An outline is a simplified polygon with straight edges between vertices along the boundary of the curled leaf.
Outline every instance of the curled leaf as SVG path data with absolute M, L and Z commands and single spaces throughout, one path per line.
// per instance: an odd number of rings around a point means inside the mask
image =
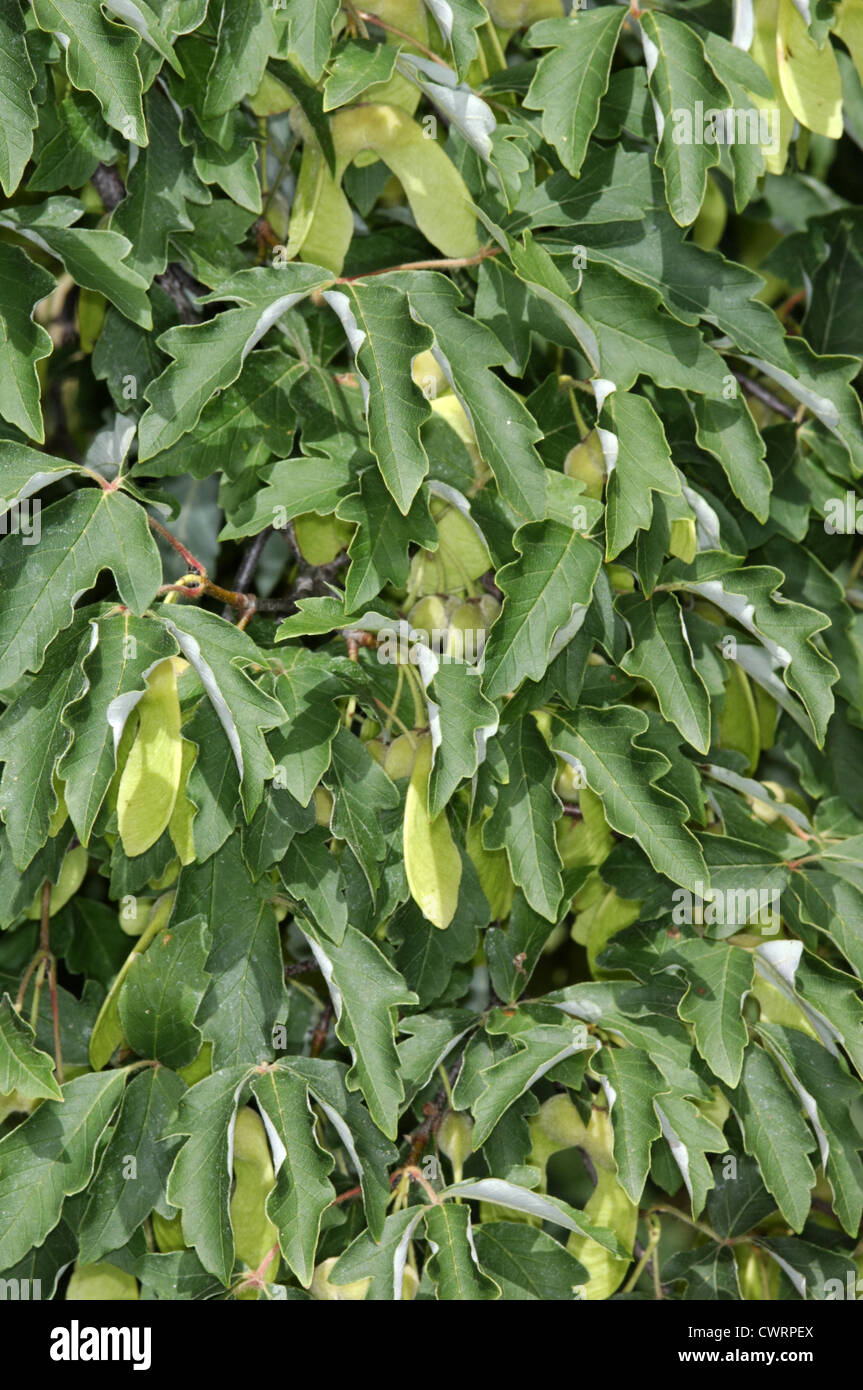
M 147 689 L 138 706 L 138 728 L 119 784 L 117 810 L 119 830 L 125 853 L 130 857 L 141 854 L 153 846 L 170 823 L 181 782 L 183 751 L 180 730 L 180 709 L 175 672 L 170 659 L 158 663 L 147 679 Z
M 462 870 L 461 857 L 452 837 L 445 810 L 432 819 L 428 812 L 428 787 L 432 761 L 431 738 L 423 738 L 419 746 L 406 797 L 403 830 L 405 868 L 411 895 L 425 918 L 442 930 L 449 925 L 455 913 Z

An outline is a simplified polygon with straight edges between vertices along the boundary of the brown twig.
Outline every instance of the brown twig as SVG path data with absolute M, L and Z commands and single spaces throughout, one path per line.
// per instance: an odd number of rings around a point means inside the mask
M 377 276 L 403 271 L 432 269 L 437 270 L 465 268 L 481 262 L 488 258 L 501 254 L 501 249 L 497 247 L 485 247 L 474 255 L 462 257 L 430 259 L 407 262 L 349 277 L 339 277 L 334 283 L 341 284 L 350 284 Z
M 205 288 L 178 263 L 173 262 L 168 265 L 163 273 L 155 277 L 155 281 L 172 300 L 182 321 L 188 324 L 200 321 L 202 314 L 189 300 L 189 292 L 195 295 L 206 293 Z M 103 203 L 106 213 L 110 214 L 126 197 L 126 187 L 115 167 L 100 163 L 91 177 L 91 181 Z
M 318 1023 L 312 1036 L 310 1048 L 310 1056 L 314 1058 L 318 1057 L 326 1043 L 330 1025 L 334 1012 L 332 1004 L 328 1002 L 323 1009 Z
M 236 1287 L 238 1292 L 248 1289 L 254 1289 L 261 1290 L 265 1289 L 267 1284 L 266 1273 L 271 1262 L 280 1252 L 279 1242 L 277 1240 L 266 1254 L 257 1268 L 241 1280 Z
M 195 556 L 154 517 L 148 515 L 148 520 L 150 527 L 165 539 L 181 556 L 190 568 L 195 570 L 205 581 L 207 577 L 205 567 Z
M 47 878 L 42 887 L 40 937 L 40 951 L 44 961 L 48 962 L 49 985 L 52 1015 L 55 1059 L 55 1069 L 58 1083 L 62 1085 L 64 1077 L 60 1034 L 59 1005 L 57 983 L 56 960 L 50 949 L 50 906 L 52 886 Z
M 34 972 L 44 959 L 44 953 L 40 948 L 29 963 L 22 978 L 15 1002 L 15 1008 L 18 1013 L 22 1009 L 28 986 Z
M 253 579 L 264 548 L 273 530 L 273 526 L 268 526 L 264 530 L 254 537 L 244 553 L 234 581 L 235 590 L 239 592 L 245 591 L 246 587 Z M 228 619 L 231 615 L 231 605 L 225 604 L 221 617 Z M 241 623 L 245 621 L 247 615 L 242 615 Z M 256 611 L 259 601 L 256 597 L 255 602 Z
M 256 612 L 286 615 L 294 612 L 297 606 L 292 594 L 282 598 L 270 598 L 266 599 L 254 598 Z
M 753 397 L 787 419 L 795 420 L 795 411 L 757 381 L 735 370 L 734 375 L 745 391 Z
M 358 660 L 358 653 L 361 648 L 377 648 L 377 640 L 373 634 L 361 629 L 346 628 L 341 630 L 341 636 L 345 639 L 349 659 L 355 662 Z
M 597 1171 L 591 1157 L 585 1148 L 579 1148 L 579 1152 L 581 1156 L 585 1169 L 594 1187 L 596 1186 L 598 1179 Z
M 64 1073 L 61 1044 L 56 960 L 52 953 L 48 958 L 49 982 L 53 1027 L 55 1058 L 55 1068 L 58 1084 L 62 1085 L 64 1081 Z
M 467 1042 L 458 1052 L 456 1060 L 449 1069 L 447 1077 L 448 1084 L 440 1087 L 433 1101 L 424 1106 L 425 1118 L 415 1131 L 407 1136 L 411 1145 L 405 1168 L 405 1172 L 418 1163 L 428 1139 L 438 1131 L 446 1111 L 450 1092 L 458 1074 Z
M 422 1172 L 415 1164 L 407 1163 L 402 1170 L 402 1173 L 407 1176 L 410 1180 L 417 1183 L 424 1190 L 432 1205 L 439 1205 L 442 1199 Z
M 439 1129 L 442 1122 L 446 1097 L 445 1087 L 441 1087 L 433 1102 L 424 1106 L 425 1118 L 417 1129 L 409 1136 L 411 1143 L 407 1166 L 416 1165 L 419 1161 L 430 1137 Z
M 355 6 L 351 0 L 342 0 L 343 7 L 347 14 L 348 18 L 348 33 L 352 36 L 358 35 L 360 38 L 369 39 L 368 31 L 364 22 Z
M 109 213 L 113 211 L 126 196 L 125 184 L 115 168 L 100 162 L 90 179 L 92 183 L 102 201 L 105 211 Z
M 284 969 L 285 978 L 292 978 L 299 975 L 315 972 L 321 968 L 315 959 L 309 959 L 287 965 Z
M 283 601 L 290 605 L 289 612 L 294 609 L 300 599 L 329 593 L 328 582 L 342 568 L 349 563 L 349 556 L 344 552 L 330 561 L 320 565 L 311 565 L 305 560 L 296 537 L 293 522 L 289 521 L 281 531 L 289 544 L 298 568 L 298 574 L 290 595 Z M 259 607 L 264 607 L 263 600 Z
M 334 1197 L 332 1205 L 337 1205 L 343 1202 L 362 1195 L 362 1186 L 356 1186 Z M 389 1177 L 389 1183 L 392 1188 L 399 1181 L 402 1175 L 402 1170 L 397 1168 Z
M 243 627 L 255 613 L 289 614 L 294 611 L 300 598 L 327 592 L 327 583 L 339 570 L 349 563 L 349 556 L 344 552 L 323 565 L 312 566 L 305 561 L 290 522 L 283 531 L 296 557 L 299 573 L 291 593 L 283 598 L 260 598 L 253 594 L 226 589 L 211 581 L 203 564 L 156 518 L 148 516 L 149 525 L 179 554 L 190 569 L 200 576 L 200 583 L 194 586 L 183 584 L 166 584 L 161 586 L 160 592 L 181 592 L 191 598 L 210 597 L 220 601 L 230 609 L 238 609 Z M 268 528 L 262 535 L 264 539 L 256 555 L 252 546 L 243 563 L 238 577 L 242 577 L 249 561 L 253 570 L 265 542 L 273 528 Z M 107 490 L 113 486 L 97 478 Z
M 356 1186 L 334 1197 L 332 1205 L 336 1205 L 362 1195 L 362 1190 L 361 1186 Z
M 430 48 L 410 34 L 387 21 L 383 20 L 373 13 L 362 10 L 354 10 L 355 14 L 358 19 L 366 23 L 370 23 L 404 40 L 437 64 L 448 69 L 448 64 Z
M 492 596 L 500 603 L 502 603 L 504 596 L 503 592 L 494 581 L 494 571 L 488 570 L 481 576 L 480 581 L 486 593 Z
M 273 530 L 273 526 L 268 526 L 254 538 L 245 553 L 235 576 L 235 588 L 239 591 L 244 591 L 254 577 L 259 562 L 264 548 Z
M 221 601 L 233 608 L 244 611 L 250 608 L 256 607 L 255 596 L 226 589 L 206 578 L 202 585 L 203 592 L 208 596 Z
M 806 295 L 805 289 L 799 289 L 789 296 L 781 305 L 776 308 L 775 312 L 780 321 L 784 324 L 787 317 L 791 310 L 801 303 L 805 303 Z
M 196 305 L 191 302 L 190 295 L 195 296 L 206 293 L 206 289 L 177 262 L 171 262 L 166 268 L 164 272 L 154 277 L 154 281 L 168 296 L 174 304 L 181 320 L 184 324 L 194 324 L 202 321 L 203 315 Z
M 148 516 L 150 527 L 164 538 L 183 559 L 186 564 L 200 576 L 200 583 L 194 586 L 183 584 L 165 584 L 160 587 L 160 593 L 171 592 L 180 592 L 192 598 L 210 597 L 221 601 L 233 609 L 238 609 L 246 619 L 255 611 L 287 611 L 283 601 L 260 600 L 254 595 L 226 589 L 210 580 L 202 563 L 154 517 Z
M 294 612 L 297 606 L 292 596 L 284 598 L 262 599 L 253 594 L 242 594 L 227 590 L 213 583 L 208 578 L 202 578 L 200 583 L 193 585 L 180 583 L 174 584 L 169 583 L 161 585 L 158 591 L 159 595 L 175 592 L 192 599 L 211 597 L 224 602 L 229 610 L 238 609 L 241 616 L 238 626 L 245 626 L 253 615 L 258 612 L 279 615 L 288 615 Z

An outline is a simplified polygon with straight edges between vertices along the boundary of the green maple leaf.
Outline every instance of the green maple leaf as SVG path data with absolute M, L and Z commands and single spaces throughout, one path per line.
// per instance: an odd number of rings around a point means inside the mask
M 656 159 L 663 169 L 669 206 L 676 221 L 683 226 L 693 222 L 699 211 L 705 194 L 708 170 L 719 162 L 718 145 L 697 141 L 697 132 L 691 140 L 675 139 L 675 112 L 685 110 L 696 119 L 695 100 L 701 100 L 704 109 L 724 110 L 732 105 L 729 93 L 711 67 L 701 41 L 694 31 L 675 18 L 650 13 L 644 16 L 641 24 L 650 89 L 656 104 L 659 145 Z
M 557 920 L 563 889 L 554 826 L 559 804 L 552 785 L 556 770 L 556 762 L 542 736 L 531 720 L 522 720 L 502 735 L 500 740 L 507 762 L 509 778 L 499 789 L 497 804 L 483 828 L 483 842 L 488 849 L 506 849 L 513 880 L 523 891 L 531 907 L 552 922 Z
M 0 1140 L 0 1212 L 4 1218 L 0 1242 L 0 1262 L 5 1270 L 16 1263 L 30 1248 L 40 1245 L 59 1221 L 64 1197 L 83 1190 L 92 1175 L 98 1144 L 119 1103 L 125 1081 L 124 1073 L 116 1071 L 102 1074 L 89 1073 L 66 1083 L 62 1088 L 62 1102 L 47 1099 L 30 1117 Z
M 137 56 L 140 40 L 130 30 L 116 24 L 85 0 L 34 0 L 34 15 L 40 28 L 62 36 L 68 76 L 72 84 L 81 90 L 92 92 L 99 101 L 106 122 L 138 145 L 147 145 L 148 139 L 141 98 L 142 82 Z
M 575 14 L 565 21 L 543 21 L 533 26 L 528 39 L 534 46 L 553 48 L 552 53 L 541 59 L 525 100 L 525 106 L 541 110 L 543 135 L 557 150 L 567 170 L 576 178 L 579 174 L 591 134 L 599 115 L 600 101 L 607 89 L 612 59 L 624 16 L 610 7 L 582 14 Z
M 26 30 L 21 12 L 14 3 L 6 3 L 0 9 L 0 116 L 0 184 L 8 198 L 16 189 L 33 150 L 33 131 L 37 124 L 37 115 L 31 93 L 37 82 L 24 37 Z
M 617 602 L 631 633 L 633 644 L 621 661 L 621 668 L 629 674 L 647 680 L 653 688 L 664 717 L 676 726 L 687 741 L 702 753 L 708 753 L 711 733 L 711 713 L 708 692 L 694 664 L 683 613 L 674 595 L 660 594 L 646 600 L 630 594 Z
M 62 1093 L 53 1076 L 54 1065 L 51 1058 L 35 1046 L 33 1029 L 18 1014 L 8 994 L 4 994 L 0 1003 L 0 1081 L 5 1095 L 16 1091 L 26 1097 L 61 1100 Z
M 187 1243 L 195 1248 L 204 1267 L 227 1286 L 234 1263 L 234 1242 L 230 1219 L 230 1201 L 232 1178 L 230 1156 L 232 1135 L 241 1094 L 252 1073 L 247 1066 L 235 1064 L 212 1074 L 191 1087 L 181 1096 L 177 1117 L 170 1122 L 164 1138 L 177 1137 L 185 1139 L 174 1161 L 167 1184 L 168 1200 L 182 1212 L 183 1235 Z
M 53 346 L 51 338 L 43 327 L 33 321 L 34 312 L 39 302 L 54 290 L 54 278 L 40 266 L 35 265 L 18 247 L 0 243 L 0 412 L 3 418 L 23 431 L 25 435 L 42 442 L 44 437 L 37 363 L 51 353 Z
M 654 493 L 675 497 L 681 496 L 681 487 L 661 421 L 647 400 L 635 394 L 616 392 L 610 400 L 610 412 L 617 439 L 617 457 L 607 485 L 606 516 L 606 557 L 613 559 L 632 542 L 637 530 L 649 529 L 653 516 Z
M 601 561 L 600 551 L 576 530 L 553 520 L 522 527 L 515 537 L 521 556 L 498 573 L 499 584 L 505 596 L 503 607 L 489 635 L 485 658 L 483 689 L 491 699 L 517 687 L 525 676 L 538 680 L 568 636 L 574 635 L 585 616 Z
M 307 1084 L 287 1070 L 275 1070 L 255 1079 L 251 1088 L 284 1149 L 284 1157 L 277 1169 L 277 1183 L 267 1202 L 268 1214 L 278 1228 L 283 1256 L 301 1283 L 308 1287 L 314 1271 L 314 1258 L 323 1214 L 334 1198 L 334 1190 L 328 1179 L 334 1161 L 322 1150 L 315 1137 L 315 1125 Z
M 73 597 L 89 589 L 104 568 L 112 569 L 123 604 L 140 616 L 153 600 L 161 580 L 161 563 L 142 508 L 123 492 L 84 488 L 47 508 L 41 516 L 40 545 L 31 548 L 21 533 L 7 535 L 0 544 L 0 579 L 6 596 L 0 620 L 0 687 L 9 687 L 25 670 L 39 668 L 49 641 L 73 619 Z
M 152 91 L 147 97 L 147 117 L 152 143 L 139 157 L 127 183 L 127 196 L 111 215 L 110 229 L 125 236 L 132 246 L 131 264 L 148 284 L 155 275 L 164 272 L 168 258 L 171 233 L 195 230 L 187 206 L 188 202 L 203 204 L 209 202 L 211 196 L 188 165 L 180 136 L 178 120 L 167 99 L 159 91 Z
M 206 404 L 216 392 L 229 386 L 238 378 L 248 355 L 282 313 L 333 278 L 319 268 L 293 264 L 281 270 L 259 268 L 242 271 L 208 298 L 234 300 L 244 307 L 224 311 L 205 323 L 172 328 L 159 339 L 159 345 L 175 360 L 148 386 L 146 394 L 150 405 L 140 421 L 139 440 L 140 458 L 147 459 L 170 447 L 196 425 Z
M 762 1048 L 752 1043 L 746 1050 L 740 1084 L 729 1098 L 741 1124 L 746 1152 L 755 1158 L 765 1185 L 775 1198 L 784 1217 L 795 1232 L 801 1231 L 810 1208 L 810 1194 L 815 1182 L 815 1174 L 808 1155 L 816 1146 L 816 1141 L 807 1124 L 798 1101 L 782 1076 L 777 1065 Z
M 264 730 L 272 729 L 284 721 L 285 711 L 276 699 L 264 692 L 247 673 L 247 667 L 262 663 L 261 654 L 249 637 L 223 620 L 201 609 L 163 606 L 159 615 L 165 627 L 199 675 L 207 695 L 216 711 L 231 748 L 240 779 L 240 790 L 244 808 L 249 819 L 260 803 L 265 781 L 274 776 L 275 766 L 263 735 Z
M 429 405 L 409 374 L 413 358 L 430 347 L 433 335 L 411 317 L 409 299 L 391 287 L 374 281 L 341 291 L 329 291 L 325 297 L 345 326 L 365 387 L 370 444 L 387 487 L 403 515 L 407 514 L 428 469 L 428 459 L 420 437 L 420 428 L 431 412 Z
M 4 764 L 0 793 L 0 804 L 13 857 L 19 867 L 24 870 L 47 839 L 56 802 L 52 781 L 55 767 L 69 747 L 72 736 L 62 717 L 67 707 L 80 696 L 85 683 L 80 661 L 89 648 L 89 631 L 78 621 L 51 643 L 40 671 L 29 685 L 25 696 L 11 704 L 0 717 L 0 756 Z
M 668 770 L 668 759 L 640 742 L 650 725 L 645 714 L 624 704 L 609 710 L 582 708 L 574 715 L 560 715 L 552 737 L 552 748 L 566 758 L 580 765 L 589 787 L 601 797 L 607 820 L 613 829 L 636 840 L 659 872 L 696 892 L 711 879 L 696 839 L 684 825 L 687 817 L 684 805 L 658 784 Z
M 350 1090 L 361 1090 L 372 1118 L 385 1136 L 394 1138 L 397 1131 L 398 1110 L 405 1093 L 397 1068 L 397 1055 L 394 1037 L 394 1010 L 401 1005 L 419 1002 L 415 994 L 407 988 L 401 976 L 373 943 L 350 925 L 340 945 L 309 938 L 309 944 L 324 973 L 336 1013 L 336 1033 L 351 1053 L 353 1064 L 345 1079 Z

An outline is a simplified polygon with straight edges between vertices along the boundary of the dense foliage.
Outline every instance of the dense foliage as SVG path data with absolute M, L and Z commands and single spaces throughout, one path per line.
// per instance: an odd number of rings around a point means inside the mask
M 856 1297 L 863 1201 L 863 663 L 860 646 L 863 417 L 855 386 L 863 353 L 863 0 L 678 0 L 573 5 L 557 0 L 380 0 L 373 12 L 336 0 L 0 0 L 0 928 L 0 1278 L 39 1281 L 42 1298 L 813 1299 Z

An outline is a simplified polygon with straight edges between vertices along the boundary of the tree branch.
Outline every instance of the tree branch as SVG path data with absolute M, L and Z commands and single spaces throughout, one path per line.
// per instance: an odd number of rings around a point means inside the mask
M 244 590 L 254 577 L 263 550 L 274 529 L 271 525 L 254 537 L 245 553 L 235 576 L 235 588 L 240 591 Z
M 323 1009 L 318 1023 L 311 1040 L 310 1057 L 315 1058 L 319 1056 L 326 1043 L 330 1025 L 334 1012 L 333 1004 L 329 1001 Z
M 292 978 L 299 975 L 317 972 L 320 968 L 318 962 L 312 958 L 289 964 L 284 967 L 284 972 L 285 978 Z
M 235 576 L 234 586 L 237 591 L 244 591 L 253 579 L 264 548 L 273 530 L 273 526 L 269 526 L 254 537 L 245 552 Z M 229 618 L 231 610 L 230 605 L 226 604 L 223 610 L 222 617 Z
M 350 8 L 359 20 L 389 32 L 405 41 L 438 65 L 448 67 L 445 61 L 429 47 L 402 29 L 390 23 L 383 20 L 373 13 L 363 10 L 356 10 L 352 4 Z
M 172 300 L 183 323 L 190 324 L 201 322 L 203 314 L 191 301 L 189 296 L 205 293 L 206 289 L 178 263 L 172 261 L 166 268 L 165 272 L 154 277 L 154 281 Z
M 747 393 L 790 421 L 795 419 L 795 411 L 757 381 L 734 370 L 734 375 L 743 388 Z
M 164 273 L 155 277 L 154 282 L 160 286 L 173 302 L 182 321 L 186 324 L 200 322 L 202 314 L 191 301 L 188 294 L 196 295 L 205 292 L 205 288 L 178 263 L 172 262 L 166 268 Z M 126 187 L 115 167 L 100 163 L 90 179 L 102 201 L 106 213 L 111 213 L 126 197 Z
M 349 284 L 382 275 L 401 271 L 430 269 L 435 270 L 459 269 L 478 264 L 488 258 L 501 254 L 500 247 L 484 247 L 477 253 L 470 256 L 450 258 L 436 258 L 407 262 L 348 277 L 338 277 L 336 284 Z
M 64 1076 L 60 1033 L 59 1004 L 57 982 L 56 960 L 51 951 L 50 942 L 50 907 L 52 888 L 50 880 L 46 879 L 42 885 L 40 936 L 40 951 L 48 964 L 49 988 L 52 1014 L 56 1076 L 58 1084 L 63 1084 Z
M 125 186 L 115 167 L 100 162 L 90 180 L 100 197 L 107 213 L 112 212 L 126 196 Z

